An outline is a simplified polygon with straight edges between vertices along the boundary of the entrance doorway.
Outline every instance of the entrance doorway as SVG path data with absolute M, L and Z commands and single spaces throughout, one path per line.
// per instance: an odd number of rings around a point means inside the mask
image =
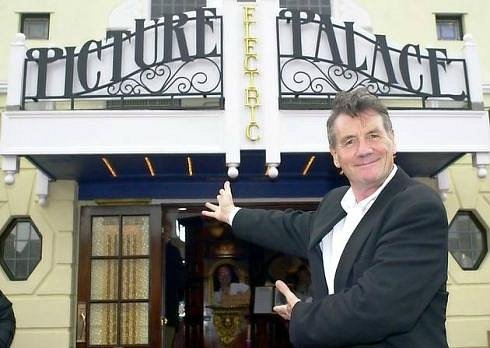
M 184 250 L 186 271 L 185 312 L 182 318 L 182 327 L 180 344 L 174 348 L 261 347 L 290 348 L 287 323 L 272 311 L 272 296 L 269 312 L 257 306 L 261 304 L 256 295 L 259 291 L 262 295 L 270 289 L 276 279 L 291 280 L 307 265 L 306 260 L 286 255 L 245 242 L 234 237 L 230 226 L 201 216 L 202 205 L 197 206 L 164 207 L 164 214 L 175 222 L 176 236 L 185 242 Z M 317 203 L 285 202 L 283 203 L 254 203 L 253 206 L 268 209 L 283 209 L 315 210 Z M 245 202 L 240 206 L 248 206 Z M 223 289 L 228 285 L 228 291 Z
M 201 217 L 202 204 L 181 206 L 172 205 L 106 206 L 82 207 L 81 212 L 79 252 L 78 292 L 76 338 L 76 348 L 115 347 L 179 348 L 244 347 L 290 347 L 286 322 L 275 314 L 256 310 L 256 290 L 271 287 L 276 279 L 286 279 L 289 271 L 297 271 L 303 261 L 235 239 L 229 225 Z M 293 208 L 308 210 L 314 209 L 316 204 L 284 203 L 272 205 L 262 203 L 259 207 L 280 209 Z

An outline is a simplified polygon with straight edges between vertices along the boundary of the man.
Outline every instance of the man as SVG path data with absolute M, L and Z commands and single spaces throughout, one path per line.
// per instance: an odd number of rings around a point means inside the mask
M 334 189 L 326 195 L 315 212 L 271 211 L 238 208 L 234 206 L 229 182 L 225 183 L 218 196 L 218 205 L 206 203 L 208 210 L 202 214 L 231 224 L 235 234 L 239 237 L 266 247 L 308 258 L 311 270 L 314 301 L 310 303 L 301 302 L 282 281 L 277 281 L 276 286 L 285 296 L 288 303 L 273 309 L 284 318 L 289 320 L 290 341 L 297 347 L 447 348 L 445 328 L 448 229 L 445 210 L 437 194 L 409 177 L 393 163 L 396 150 L 391 122 L 386 107 L 365 89 L 358 89 L 351 92 L 340 92 L 333 102 L 331 115 L 327 123 L 328 139 L 335 166 L 348 177 L 351 186 Z
M 0 348 L 8 348 L 11 344 L 14 336 L 16 324 L 14 313 L 10 302 L 0 289 Z

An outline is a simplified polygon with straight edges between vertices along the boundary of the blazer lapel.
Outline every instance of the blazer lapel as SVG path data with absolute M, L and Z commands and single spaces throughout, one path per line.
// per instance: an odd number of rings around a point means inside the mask
M 319 208 L 317 214 L 311 234 L 308 246 L 308 249 L 311 250 L 317 246 L 319 242 L 323 239 L 325 235 L 329 233 L 338 221 L 345 217 L 346 213 L 341 206 L 340 202 L 343 196 L 348 189 L 348 187 L 339 190 L 325 200 Z
M 399 167 L 394 177 L 382 191 L 368 211 L 361 220 L 348 241 L 339 261 L 334 281 L 335 287 L 337 291 L 346 287 L 349 274 L 356 259 L 364 243 L 372 231 L 372 227 L 379 214 L 394 195 L 406 187 L 409 179 L 408 175 Z
M 346 213 L 341 206 L 340 202 L 345 193 L 348 189 L 348 187 L 343 187 L 332 192 L 328 195 L 318 208 L 317 215 L 312 229 L 308 246 L 309 260 L 312 274 L 322 275 L 317 277 L 312 277 L 312 283 L 314 291 L 314 297 L 318 299 L 328 295 L 328 287 L 324 275 L 323 257 L 319 242 L 323 239 L 325 235 L 329 233 L 338 221 L 345 217 Z

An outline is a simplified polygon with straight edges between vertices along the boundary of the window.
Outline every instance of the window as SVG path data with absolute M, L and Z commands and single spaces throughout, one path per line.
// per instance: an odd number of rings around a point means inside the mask
M 1 235 L 0 240 L 0 263 L 10 280 L 27 280 L 41 259 L 42 241 L 41 236 L 33 222 L 28 218 L 19 218 L 12 221 Z
M 438 40 L 462 40 L 463 36 L 462 15 L 436 15 L 436 20 L 437 36 Z
M 25 13 L 21 15 L 21 23 L 20 32 L 24 33 L 27 39 L 41 40 L 45 40 L 49 39 L 49 30 L 50 14 L 34 13 Z
M 330 0 L 280 0 L 280 7 L 283 8 L 309 10 L 317 13 L 322 14 L 330 15 Z
M 151 0 L 151 18 L 157 18 L 161 17 L 166 13 L 180 13 L 193 10 L 197 8 L 206 7 L 206 0 Z
M 487 252 L 487 245 L 486 230 L 475 215 L 469 211 L 459 211 L 449 226 L 449 250 L 451 254 L 461 267 L 463 270 L 476 270 L 484 258 Z

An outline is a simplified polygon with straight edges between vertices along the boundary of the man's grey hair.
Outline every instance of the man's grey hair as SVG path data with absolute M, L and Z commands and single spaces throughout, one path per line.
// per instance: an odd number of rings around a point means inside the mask
M 368 110 L 372 110 L 376 112 L 381 116 L 385 130 L 389 134 L 393 134 L 392 124 L 386 107 L 376 96 L 369 93 L 367 88 L 362 87 L 349 91 L 342 91 L 338 93 L 332 102 L 332 110 L 327 122 L 327 134 L 330 147 L 334 147 L 336 143 L 335 133 L 333 128 L 335 121 L 340 114 L 346 114 L 352 117 L 359 117 L 361 113 Z

